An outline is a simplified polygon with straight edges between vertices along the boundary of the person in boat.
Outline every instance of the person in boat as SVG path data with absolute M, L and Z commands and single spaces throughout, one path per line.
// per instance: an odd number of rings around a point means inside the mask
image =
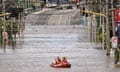
M 62 61 L 60 61 L 64 64 L 68 63 L 67 58 L 66 57 L 62 57 Z
M 61 62 L 61 60 L 58 55 L 55 60 L 56 65 L 57 64 L 60 64 Z

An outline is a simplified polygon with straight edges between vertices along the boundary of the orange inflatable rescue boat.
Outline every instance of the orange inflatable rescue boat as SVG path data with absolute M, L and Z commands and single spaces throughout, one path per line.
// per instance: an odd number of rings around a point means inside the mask
M 57 64 L 54 64 L 54 63 L 50 65 L 51 67 L 58 68 L 70 68 L 71 66 L 71 64 L 67 63 L 62 64 L 64 63 Z

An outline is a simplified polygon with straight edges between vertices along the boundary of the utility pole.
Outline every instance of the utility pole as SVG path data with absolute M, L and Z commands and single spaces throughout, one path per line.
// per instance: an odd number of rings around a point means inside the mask
M 90 42 L 93 42 L 93 38 L 92 35 L 93 37 L 92 33 L 93 35 L 92 26 L 93 28 L 92 24 L 93 20 L 93 16 L 91 16 L 90 19 L 90 28 L 89 26 L 90 30 L 89 32 L 90 34 Z
M 5 25 L 6 20 L 5 19 L 5 15 L 3 17 L 3 33 L 2 31 L 3 35 L 3 48 L 5 44 L 5 35 L 4 34 L 6 30 Z M 3 3 L 3 6 L 2 13 L 5 14 L 5 4 L 5 0 L 3 0 L 2 5 Z
M 90 42 L 93 42 L 93 32 L 94 34 L 93 29 L 93 21 L 94 15 L 91 15 L 90 18 L 90 25 L 89 23 L 90 27 Z
M 112 11 L 112 22 L 113 32 L 113 36 L 115 36 L 115 31 L 114 20 L 114 12 Z M 111 6 L 112 10 L 114 9 L 113 6 L 112 2 L 113 4 L 113 0 L 111 0 Z
M 101 12 L 101 8 L 102 10 L 101 5 L 101 0 L 100 1 L 100 6 L 99 4 L 100 8 L 100 14 Z M 101 17 L 100 15 L 100 27 L 101 25 L 102 15 Z
M 104 32 L 105 28 L 104 25 L 106 24 L 104 23 L 105 21 L 103 16 L 102 21 L 102 48 L 104 51 L 104 39 L 105 39 L 104 34 L 105 30 Z M 104 11 L 105 8 L 104 7 L 102 11 L 103 11 L 103 15 L 105 13 L 105 9 Z
M 13 39 L 13 16 L 11 19 L 11 23 L 10 28 L 11 26 L 11 33 L 10 31 L 11 37 L 11 42 Z
M 103 19 L 102 30 L 102 48 L 104 51 L 104 17 Z
M 108 16 L 108 0 L 106 0 L 106 17 L 107 15 L 106 20 L 106 55 L 109 56 L 110 54 L 110 36 L 109 33 L 110 35 L 109 28 L 109 24 L 108 19 L 109 21 Z

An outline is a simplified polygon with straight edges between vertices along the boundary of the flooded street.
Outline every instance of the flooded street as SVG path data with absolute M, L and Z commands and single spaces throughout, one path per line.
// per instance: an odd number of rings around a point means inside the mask
M 23 39 L 18 39 L 16 45 L 17 46 L 13 49 L 10 47 L 6 48 L 5 51 L 2 48 L 1 50 L 0 61 L 2 65 L 3 66 L 0 66 L 1 69 L 0 70 L 4 70 L 0 72 L 7 72 L 5 71 L 7 67 L 7 71 L 12 72 L 40 72 L 38 71 L 45 72 L 49 72 L 47 71 L 55 72 L 59 72 L 59 70 L 57 69 L 51 68 L 49 65 L 53 62 L 54 62 L 55 57 L 58 56 L 63 57 L 61 56 L 66 56 L 73 65 L 73 66 L 71 69 L 59 69 L 63 71 L 63 72 L 67 72 L 70 71 L 72 72 L 71 70 L 73 67 L 73 71 L 74 71 L 74 68 L 79 67 L 76 65 L 80 65 L 75 61 L 77 61 L 81 58 L 79 57 L 82 56 L 84 57 L 85 54 L 82 54 L 79 52 L 84 51 L 85 51 L 86 48 L 88 48 L 89 43 L 87 42 L 88 40 L 87 30 L 82 26 L 75 26 L 75 27 L 71 25 L 72 26 L 32 26 L 32 28 L 36 28 L 34 29 L 38 31 L 33 34 L 29 33 L 25 34 L 24 35 Z M 83 58 L 82 60 L 84 61 Z M 38 30 L 39 29 L 41 30 Z
M 96 49 L 94 44 L 89 42 L 89 31 L 88 27 L 78 23 L 80 21 L 76 20 L 77 22 L 73 22 L 71 17 L 73 16 L 74 12 L 69 10 L 70 11 L 66 11 L 67 13 L 60 11 L 59 12 L 55 11 L 47 11 L 43 13 L 45 14 L 30 14 L 26 19 L 25 29 L 21 38 L 17 38 L 16 43 L 15 42 L 14 46 L 6 46 L 6 48 L 0 48 L 0 72 L 119 72 L 120 70 L 118 67 L 114 67 L 113 63 L 113 56 L 109 57 L 109 58 L 105 56 L 105 51 L 100 49 Z M 54 68 L 50 67 L 50 64 L 53 63 L 56 56 L 61 56 L 59 57 L 65 56 L 69 59 L 68 60 L 71 64 L 72 65 L 71 68 Z M 58 14 L 58 17 L 55 15 Z M 77 14 L 76 11 L 75 14 Z

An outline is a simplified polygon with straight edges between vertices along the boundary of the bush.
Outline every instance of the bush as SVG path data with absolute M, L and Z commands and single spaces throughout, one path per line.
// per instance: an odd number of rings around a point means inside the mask
M 102 26 L 99 26 L 98 28 L 96 37 L 97 41 L 98 42 L 102 43 Z M 106 48 L 106 33 L 104 33 L 104 48 Z
M 8 31 L 9 37 L 9 38 L 12 37 L 11 32 L 11 24 L 10 20 L 6 20 L 5 25 L 5 29 L 7 33 Z M 16 30 L 18 30 L 17 23 L 16 21 L 13 25 L 13 30 L 12 30 L 14 35 L 15 34 L 19 31 Z M 0 20 L 0 40 L 2 40 L 2 34 L 3 30 L 2 25 L 3 27 L 3 22 L 4 21 Z

